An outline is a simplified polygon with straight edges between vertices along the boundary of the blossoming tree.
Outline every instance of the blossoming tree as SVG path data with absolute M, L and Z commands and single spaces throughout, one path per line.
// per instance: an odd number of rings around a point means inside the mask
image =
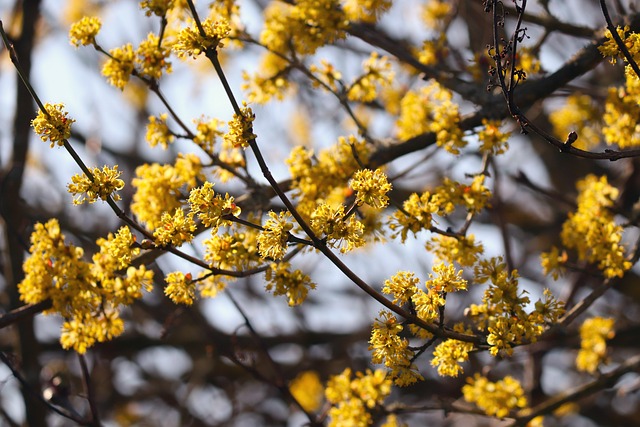
M 470 425 L 486 418 L 509 425 L 534 426 L 606 421 L 628 426 L 638 422 L 638 292 L 640 158 L 640 14 L 626 1 L 529 2 L 525 0 L 377 1 L 348 0 L 240 1 L 149 0 L 136 3 L 137 11 L 120 1 L 68 2 L 64 13 L 50 11 L 37 0 L 23 0 L 2 18 L 2 78 L 16 75 L 12 139 L 2 138 L 2 232 L 0 340 L 4 387 L 0 417 L 10 425 L 188 425 L 324 425 L 337 426 Z M 41 81 L 33 71 L 45 42 L 63 34 L 82 62 L 68 68 L 79 91 L 83 72 L 104 77 L 87 96 L 99 107 L 75 102 L 76 90 L 46 103 L 43 84 L 62 77 L 53 73 Z M 57 192 L 55 176 L 64 175 L 62 203 L 37 203 L 34 173 L 47 176 L 45 192 Z M 55 161 L 28 142 L 37 136 L 51 147 Z M 115 143 L 106 129 L 123 127 L 126 143 Z M 103 106 L 116 98 L 128 117 Z

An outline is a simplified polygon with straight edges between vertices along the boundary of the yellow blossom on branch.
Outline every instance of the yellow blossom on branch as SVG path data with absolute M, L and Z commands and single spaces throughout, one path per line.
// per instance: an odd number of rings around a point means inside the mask
M 81 45 L 89 45 L 95 43 L 95 38 L 100 30 L 102 23 L 98 17 L 85 17 L 71 25 L 69 32 L 70 43 L 78 48 Z
M 258 235 L 258 247 L 260 255 L 264 258 L 279 260 L 283 258 L 286 253 L 289 232 L 293 227 L 293 223 L 289 222 L 291 215 L 288 211 L 284 211 L 277 214 L 271 210 L 268 214 L 270 218 L 263 226 L 264 230 Z
M 362 169 L 355 173 L 350 183 L 351 188 L 356 192 L 356 200 L 361 204 L 366 204 L 378 209 L 382 208 L 387 206 L 389 201 L 387 194 L 392 188 L 391 184 L 388 182 L 387 177 L 379 168 L 374 171 L 367 169 Z
M 403 386 L 407 386 L 424 379 L 417 371 L 417 368 L 412 360 L 414 353 L 409 347 L 409 343 L 407 339 L 400 336 L 404 328 L 395 316 L 390 311 L 382 310 L 373 325 L 369 345 L 373 364 L 384 364 L 391 372 L 391 377 L 396 385 Z
M 161 77 L 163 72 L 168 74 L 172 72 L 172 65 L 168 60 L 171 50 L 167 47 L 162 45 L 158 36 L 153 33 L 149 33 L 146 39 L 141 42 L 136 51 L 136 62 L 137 68 L 141 76 L 157 80 Z
M 146 130 L 146 139 L 150 146 L 154 147 L 160 144 L 163 149 L 167 149 L 169 144 L 174 141 L 175 137 L 167 125 L 168 114 L 164 113 L 157 116 L 150 116 L 149 119 Z
M 201 23 L 205 35 L 201 34 L 195 22 L 189 27 L 184 28 L 178 33 L 176 42 L 172 46 L 172 50 L 181 58 L 190 56 L 194 58 L 210 49 L 216 49 L 224 46 L 222 41 L 229 33 L 231 28 L 228 21 L 223 19 L 215 20 L 208 18 Z
M 180 246 L 184 243 L 190 242 L 193 238 L 193 233 L 196 228 L 195 222 L 193 220 L 193 213 L 185 214 L 183 208 L 176 208 L 172 214 L 168 212 L 163 213 L 161 219 L 161 223 L 158 228 L 154 231 L 154 236 L 158 245 L 163 246 L 169 245 Z
M 229 121 L 228 126 L 229 130 L 223 137 L 224 141 L 230 145 L 237 148 L 238 147 L 247 148 L 250 141 L 256 138 L 256 136 L 253 132 L 253 122 L 255 119 L 255 115 L 245 102 L 244 106 L 241 110 L 242 115 L 234 114 L 232 120 Z
M 127 44 L 122 47 L 109 50 L 109 59 L 104 64 L 102 70 L 102 75 L 106 77 L 108 83 L 122 90 L 129 80 L 134 70 L 135 53 L 131 44 Z
M 390 86 L 395 75 L 388 57 L 380 57 L 377 52 L 373 52 L 369 58 L 363 64 L 363 74 L 358 77 L 348 86 L 347 93 L 348 99 L 352 101 L 369 102 L 375 100 L 378 95 L 378 86 L 382 87 L 386 87 Z
M 222 218 L 227 215 L 238 216 L 242 210 L 234 203 L 234 198 L 227 194 L 223 197 L 219 194 L 215 194 L 213 187 L 213 183 L 206 181 L 201 187 L 197 187 L 191 190 L 189 197 L 189 203 L 191 207 L 191 211 L 198 216 L 198 217 L 206 227 L 211 227 L 213 231 L 217 230 L 220 225 L 227 225 L 231 222 Z
M 464 371 L 460 364 L 464 362 L 468 361 L 468 354 L 473 348 L 473 344 L 452 339 L 448 339 L 439 344 L 435 349 L 433 353 L 433 358 L 430 362 L 432 366 L 437 367 L 438 375 L 445 376 L 456 377 Z
M 273 293 L 274 296 L 285 295 L 288 299 L 289 306 L 296 306 L 301 304 L 305 301 L 310 289 L 315 289 L 316 285 L 311 280 L 309 276 L 305 274 L 300 270 L 291 270 L 289 263 L 283 262 L 278 263 L 272 263 L 265 273 L 265 277 L 267 282 L 266 290 Z
M 176 304 L 192 305 L 195 298 L 195 284 L 192 280 L 191 273 L 185 274 L 181 272 L 172 272 L 166 275 L 165 281 L 167 285 L 164 289 L 164 293 Z
M 318 235 L 325 235 L 327 238 L 327 243 L 329 247 L 340 248 L 341 253 L 347 253 L 354 249 L 365 245 L 363 224 L 352 215 L 345 219 L 344 205 L 340 205 L 336 208 L 331 207 L 328 203 L 320 203 L 311 215 L 311 219 L 310 224 L 313 231 Z
M 392 4 L 392 0 L 346 0 L 342 2 L 344 11 L 346 16 L 349 21 L 360 21 L 372 24 L 376 22 L 380 16 L 390 8 Z
M 105 165 L 102 169 L 96 168 L 91 169 L 92 179 L 85 174 L 77 174 L 72 177 L 72 181 L 68 186 L 68 192 L 75 196 L 73 203 L 79 205 L 85 202 L 94 203 L 99 198 L 106 202 L 110 196 L 116 201 L 120 200 L 120 196 L 114 192 L 124 188 L 124 181 L 119 178 L 122 172 L 118 171 L 118 165 L 115 165 L 112 169 Z
M 420 281 L 412 272 L 404 271 L 400 271 L 384 282 L 383 292 L 394 296 L 393 303 L 399 305 L 403 305 L 409 302 L 411 298 L 418 290 L 417 285 Z
M 68 117 L 68 113 L 64 109 L 64 103 L 53 104 L 47 103 L 44 105 L 46 112 L 39 110 L 37 116 L 31 121 L 31 125 L 36 133 L 39 134 L 43 142 L 50 141 L 52 149 L 55 144 L 60 146 L 64 146 L 64 141 L 71 136 L 71 124 L 76 121 Z
M 484 118 L 482 122 L 484 128 L 477 134 L 481 144 L 480 147 L 480 153 L 488 153 L 494 155 L 504 154 L 508 148 L 508 140 L 512 132 L 502 132 L 500 129 L 501 121 L 494 120 L 490 121 Z
M 145 9 L 146 16 L 150 16 L 153 14 L 160 17 L 164 17 L 174 6 L 175 0 L 144 0 L 140 2 L 140 8 Z
M 613 328 L 614 324 L 614 319 L 610 318 L 594 317 L 585 320 L 580 327 L 581 348 L 578 353 L 576 360 L 577 369 L 581 371 L 593 374 L 602 363 L 606 363 L 606 355 L 607 349 L 606 340 L 614 337 L 615 333 Z
M 499 418 L 503 418 L 509 415 L 512 410 L 527 407 L 527 400 L 522 387 L 518 381 L 511 376 L 507 376 L 496 382 L 491 382 L 486 377 L 476 374 L 473 378 L 468 378 L 467 383 L 462 389 L 464 398 L 467 402 L 474 403 L 489 416 L 494 416 Z

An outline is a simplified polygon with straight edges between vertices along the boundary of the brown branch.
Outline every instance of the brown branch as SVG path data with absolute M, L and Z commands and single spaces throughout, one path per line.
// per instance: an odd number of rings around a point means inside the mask
M 618 379 L 627 373 L 632 372 L 636 372 L 640 370 L 640 354 L 620 364 L 617 368 L 609 372 L 603 374 L 593 381 L 552 397 L 532 408 L 525 409 L 520 411 L 516 414 L 516 419 L 505 425 L 510 426 L 524 426 L 534 418 L 540 415 L 548 414 L 566 403 L 572 402 L 576 402 L 581 399 L 609 387 L 613 386 Z
M 19 322 L 25 319 L 30 318 L 52 307 L 52 301 L 49 299 L 35 304 L 25 305 L 6 313 L 0 315 L 0 329 L 8 326 L 14 323 Z
M 618 47 L 631 67 L 635 72 L 637 77 L 640 78 L 640 68 L 627 48 L 624 42 L 620 37 L 615 26 L 614 26 L 608 11 L 605 0 L 600 0 L 601 8 L 609 30 Z

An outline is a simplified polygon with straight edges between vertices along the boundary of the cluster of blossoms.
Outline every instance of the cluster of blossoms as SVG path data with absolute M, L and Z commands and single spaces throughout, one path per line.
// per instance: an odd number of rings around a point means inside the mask
M 154 147 L 160 144 L 163 149 L 167 149 L 170 143 L 174 141 L 175 137 L 168 127 L 167 122 L 168 115 L 164 113 L 157 116 L 150 116 L 149 119 L 146 130 L 146 139 L 150 146 Z
M 349 425 L 366 426 L 371 425 L 373 421 L 370 412 L 382 404 L 386 397 L 390 394 L 392 381 L 383 370 L 359 372 L 353 378 L 351 369 L 347 368 L 340 374 L 332 377 L 328 380 L 325 392 L 326 399 L 331 403 L 329 426 L 336 427 Z
M 436 143 L 452 154 L 459 154 L 461 148 L 465 147 L 467 142 L 463 140 L 463 133 L 459 126 L 460 117 L 459 108 L 452 100 L 452 93 L 444 88 L 437 81 L 431 81 L 429 85 L 423 87 L 416 91 L 408 91 L 401 101 L 400 115 L 396 123 L 398 137 L 402 139 L 409 139 L 424 133 L 433 132 L 436 136 Z
M 640 79 L 628 63 L 625 67 L 625 86 L 618 88 L 612 87 L 608 89 L 608 94 L 605 104 L 605 111 L 603 116 L 604 124 L 602 131 L 605 140 L 609 145 L 616 144 L 621 148 L 636 147 L 640 145 L 640 130 L 637 125 L 636 117 L 640 114 L 640 108 L 638 103 L 640 99 Z M 640 60 L 640 34 L 630 31 L 628 25 L 623 28 L 617 27 L 617 32 L 629 52 L 636 63 Z M 610 31 L 605 32 L 606 41 L 598 48 L 603 56 L 611 58 L 611 62 L 615 63 L 617 58 L 622 56 L 625 62 L 628 60 L 622 54 Z
M 82 354 L 95 343 L 110 340 L 122 333 L 124 329 L 124 323 L 120 315 L 121 306 L 129 305 L 141 298 L 143 290 L 150 291 L 154 274 L 143 266 L 137 267 L 130 266 L 131 259 L 139 253 L 139 249 L 133 247 L 135 240 L 128 227 L 121 227 L 116 234 L 109 234 L 107 239 L 101 238 L 97 240 L 98 252 L 93 255 L 92 262 L 85 261 L 83 249 L 66 243 L 57 220 L 53 219 L 44 224 L 37 223 L 31 237 L 30 255 L 24 263 L 25 278 L 18 286 L 21 300 L 30 304 L 51 300 L 53 308 L 46 310 L 48 314 L 59 314 L 64 319 L 60 341 L 64 349 L 72 349 Z
M 294 194 L 298 201 L 297 209 L 305 218 L 309 218 L 319 205 L 323 202 L 333 205 L 340 205 L 346 200 L 345 184 L 360 167 L 354 155 L 354 151 L 360 159 L 367 159 L 369 155 L 369 149 L 364 141 L 350 135 L 347 139 L 341 136 L 336 144 L 317 153 L 302 146 L 293 148 L 289 157 L 286 161 L 289 166 Z
M 556 300 L 547 289 L 544 293 L 544 299 L 536 302 L 534 310 L 528 312 L 524 309 L 530 303 L 530 299 L 525 292 L 520 290 L 518 284 L 518 274 L 516 270 L 508 271 L 502 257 L 479 261 L 474 270 L 474 277 L 477 284 L 489 283 L 485 292 L 481 304 L 472 304 L 468 309 L 466 314 L 475 324 L 477 328 L 488 332 L 487 342 L 490 346 L 490 353 L 495 356 L 510 356 L 513 352 L 513 346 L 527 342 L 534 342 L 544 331 L 546 325 L 555 323 L 564 311 L 563 304 Z
M 621 244 L 623 228 L 615 223 L 612 209 L 619 193 L 617 189 L 609 184 L 605 175 L 599 178 L 593 175 L 589 175 L 576 184 L 579 191 L 576 212 L 570 213 L 568 218 L 563 225 L 561 236 L 563 244 L 568 248 L 577 250 L 578 260 L 588 262 L 597 266 L 607 278 L 620 277 L 631 267 L 631 262 L 625 257 L 625 247 Z M 551 252 L 542 255 L 542 264 L 546 273 L 553 273 L 557 276 L 567 258 L 565 254 L 560 255 L 555 247 Z
M 76 121 L 68 117 L 68 113 L 64 109 L 64 105 L 59 103 L 55 104 L 46 103 L 44 106 L 46 111 L 39 110 L 37 116 L 32 120 L 31 124 L 34 130 L 44 142 L 51 141 L 51 147 L 57 144 L 59 146 L 63 146 L 65 141 L 71 136 L 71 124 Z
M 240 147 L 245 148 L 249 147 L 250 141 L 255 139 L 257 137 L 253 132 L 253 121 L 256 119 L 250 107 L 245 104 L 241 111 L 242 115 L 234 114 L 228 125 L 228 132 L 223 137 L 224 141 L 228 144 L 236 148 Z
M 364 246 L 365 242 L 364 237 L 364 225 L 353 214 L 346 218 L 343 205 L 339 205 L 335 208 L 326 203 L 320 203 L 311 216 L 310 225 L 314 233 L 317 235 L 326 237 L 326 241 L 328 246 L 340 249 L 342 253 L 346 253 L 356 248 Z
M 91 170 L 92 177 L 89 177 L 85 174 L 72 176 L 72 181 L 68 186 L 68 192 L 76 196 L 73 203 L 78 205 L 84 203 L 85 199 L 90 203 L 94 203 L 99 198 L 105 201 L 111 196 L 116 201 L 120 200 L 120 196 L 114 192 L 124 188 L 124 181 L 119 178 L 121 174 L 117 165 L 112 168 L 105 166 L 101 169 L 96 167 Z
M 306 299 L 310 289 L 315 289 L 316 285 L 311 281 L 310 277 L 298 269 L 292 270 L 290 264 L 285 262 L 272 263 L 265 273 L 267 283 L 266 290 L 273 293 L 274 296 L 278 296 L 283 295 L 287 297 L 289 306 L 296 306 L 302 304 Z
M 378 97 L 378 87 L 386 88 L 392 84 L 395 74 L 387 57 L 381 57 L 374 51 L 368 59 L 363 62 L 363 74 L 357 77 L 348 87 L 347 92 L 347 96 L 350 101 L 371 102 Z
M 606 353 L 607 349 L 606 340 L 613 338 L 615 333 L 613 329 L 614 323 L 614 319 L 610 318 L 594 317 L 585 320 L 580 328 L 581 347 L 578 353 L 576 360 L 577 369 L 586 372 L 593 374 L 602 363 L 606 363 Z
M 434 222 L 433 215 L 445 217 L 453 213 L 457 206 L 462 206 L 470 213 L 478 213 L 488 206 L 491 196 L 491 191 L 484 185 L 485 175 L 476 175 L 471 184 L 464 184 L 445 178 L 442 184 L 431 191 L 426 191 L 420 195 L 413 193 L 403 204 L 403 209 L 395 212 L 391 218 L 389 226 L 394 232 L 394 236 L 400 235 L 403 242 L 407 239 L 409 231 L 415 235 L 422 230 L 429 230 Z
M 244 71 L 242 77 L 245 82 L 241 87 L 246 93 L 248 101 L 253 103 L 264 104 L 273 99 L 282 100 L 293 86 L 288 76 L 291 66 L 288 61 L 284 59 L 280 56 L 271 52 L 267 52 L 262 58 L 258 71 L 252 75 Z
M 508 148 L 508 140 L 511 134 L 510 132 L 502 132 L 500 129 L 501 121 L 483 119 L 482 123 L 484 127 L 478 134 L 478 138 L 480 142 L 480 153 L 487 153 L 493 155 L 499 155 L 505 153 Z
M 474 403 L 488 415 L 503 418 L 509 415 L 511 410 L 527 407 L 527 400 L 522 387 L 518 381 L 511 376 L 507 376 L 501 380 L 494 382 L 489 381 L 487 378 L 476 373 L 473 378 L 467 378 L 467 384 L 462 389 L 464 398 L 467 402 Z

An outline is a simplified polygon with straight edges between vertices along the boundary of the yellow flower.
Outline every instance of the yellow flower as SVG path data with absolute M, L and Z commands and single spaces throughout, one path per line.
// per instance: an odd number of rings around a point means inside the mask
M 159 79 L 164 71 L 168 74 L 172 72 L 172 65 L 168 60 L 171 50 L 167 47 L 161 45 L 159 37 L 152 33 L 149 33 L 146 40 L 142 41 L 136 51 L 136 62 L 140 75 L 144 77 L 148 77 L 152 79 Z
M 363 237 L 364 227 L 361 222 L 356 219 L 354 214 L 345 219 L 344 206 L 340 205 L 335 209 L 326 203 L 322 203 L 312 212 L 310 224 L 313 231 L 319 235 L 326 235 L 328 247 L 340 248 L 341 253 L 346 253 L 358 247 L 364 246 L 365 242 Z
M 100 30 L 102 23 L 98 17 L 85 17 L 71 25 L 69 35 L 70 43 L 75 46 L 94 44 L 95 42 L 95 38 Z
M 140 8 L 145 9 L 146 16 L 151 16 L 153 13 L 157 16 L 162 17 L 166 16 L 167 12 L 171 10 L 174 6 L 175 0 L 144 0 L 140 2 Z
M 173 142 L 175 138 L 168 126 L 166 122 L 168 115 L 165 113 L 158 116 L 150 116 L 146 132 L 146 139 L 151 147 L 155 147 L 156 145 L 161 144 L 163 149 L 167 149 L 169 144 Z
M 478 137 L 481 143 L 480 150 L 481 153 L 488 153 L 494 155 L 504 154 L 508 148 L 508 140 L 512 132 L 502 132 L 500 129 L 501 121 L 495 120 L 490 121 L 484 118 L 482 122 L 484 128 L 478 133 Z
M 289 232 L 293 227 L 293 224 L 288 221 L 291 215 L 288 211 L 284 211 L 277 214 L 271 210 L 268 214 L 270 218 L 263 226 L 264 230 L 258 235 L 258 247 L 260 255 L 264 258 L 279 260 L 283 258 L 287 251 L 287 244 Z
M 224 220 L 222 217 L 227 215 L 238 216 L 242 210 L 234 203 L 234 198 L 227 194 L 223 197 L 213 191 L 213 184 L 207 181 L 201 187 L 197 187 L 191 190 L 189 197 L 189 202 L 192 212 L 197 215 L 206 227 L 212 227 L 213 230 L 217 230 L 220 225 L 229 224 L 229 220 Z
M 207 120 L 204 118 L 194 120 L 196 127 L 196 135 L 193 141 L 204 150 L 210 156 L 214 154 L 214 148 L 217 138 L 221 137 L 224 133 L 219 129 L 223 122 L 221 120 L 215 119 Z
M 400 271 L 384 282 L 384 286 L 382 292 L 393 295 L 394 296 L 393 303 L 399 305 L 407 304 L 411 299 L 411 298 L 418 290 L 417 285 L 420 280 L 412 272 L 404 271 Z
M 369 169 L 364 169 L 356 172 L 350 183 L 351 188 L 356 191 L 356 199 L 359 203 L 363 203 L 379 209 L 387 206 L 389 201 L 387 194 L 392 188 L 391 184 L 387 180 L 387 176 L 379 169 L 372 171 Z
M 371 102 L 378 96 L 377 86 L 386 87 L 390 86 L 395 75 L 388 57 L 380 57 L 377 52 L 373 52 L 367 60 L 363 64 L 363 74 L 356 78 L 352 84 L 347 88 L 347 96 L 350 101 Z
M 614 337 L 615 333 L 613 329 L 614 323 L 614 319 L 610 318 L 594 317 L 585 320 L 580 328 L 581 348 L 576 359 L 577 369 L 591 374 L 595 373 L 601 363 L 606 362 L 606 353 L 607 349 L 606 340 Z
M 467 378 L 467 385 L 463 386 L 462 390 L 464 398 L 467 402 L 474 403 L 488 415 L 503 418 L 509 415 L 510 411 L 517 408 L 524 408 L 527 404 L 527 400 L 523 390 L 519 382 L 511 376 L 507 376 L 501 380 L 496 382 L 491 382 L 485 377 L 479 374 L 475 374 L 474 378 Z
M 315 289 L 316 285 L 311 281 L 310 277 L 298 269 L 291 271 L 288 263 L 282 262 L 280 263 L 272 263 L 265 273 L 265 277 L 267 281 L 266 290 L 270 292 L 273 291 L 274 296 L 284 295 L 288 297 L 288 302 L 289 306 L 296 306 L 302 304 L 305 300 L 308 294 L 309 289 Z
M 223 46 L 222 40 L 229 34 L 231 28 L 228 21 L 224 19 L 214 21 L 208 18 L 201 23 L 204 35 L 201 34 L 195 22 L 189 27 L 182 29 L 177 36 L 177 41 L 173 44 L 172 49 L 181 59 L 187 56 L 196 57 L 202 53 L 210 49 L 216 49 Z
M 437 367 L 438 375 L 445 376 L 456 377 L 465 370 L 459 364 L 468 361 L 468 354 L 473 348 L 473 344 L 450 339 L 449 339 L 439 344 L 435 349 L 433 353 L 433 358 L 430 362 L 432 366 Z
M 190 273 L 186 274 L 179 272 L 170 272 L 165 279 L 167 285 L 164 289 L 164 293 L 176 304 L 180 304 L 191 305 L 195 298 L 195 283 L 193 283 Z
M 37 116 L 31 121 L 31 125 L 36 133 L 39 134 L 43 142 L 50 141 L 52 149 L 55 144 L 60 146 L 64 146 L 64 141 L 71 136 L 71 124 L 76 121 L 68 117 L 68 113 L 64 109 L 64 103 L 53 104 L 47 103 L 44 105 L 46 112 L 39 110 Z
M 360 21 L 372 24 L 377 22 L 379 16 L 388 10 L 392 4 L 392 0 L 345 0 L 342 4 L 347 19 L 351 21 Z
M 234 147 L 240 147 L 245 148 L 249 146 L 249 141 L 256 138 L 252 128 L 255 117 L 250 107 L 246 107 L 246 102 L 241 110 L 242 114 L 241 116 L 234 114 L 232 120 L 230 120 L 228 124 L 229 130 L 223 137 L 225 142 Z
M 304 371 L 297 375 L 291 382 L 289 386 L 292 395 L 304 409 L 309 412 L 314 412 L 318 410 L 322 403 L 324 389 L 320 380 L 318 373 L 314 371 Z
M 105 166 L 101 169 L 97 168 L 93 168 L 91 172 L 93 179 L 84 174 L 77 174 L 72 177 L 72 181 L 68 186 L 68 191 L 75 196 L 73 203 L 79 205 L 85 202 L 94 203 L 99 198 L 106 202 L 110 196 L 116 201 L 120 200 L 120 196 L 114 192 L 124 188 L 124 181 L 119 178 L 121 173 L 118 169 L 118 164 L 111 168 Z
M 190 213 L 185 216 L 184 210 L 181 208 L 176 208 L 173 214 L 166 212 L 163 213 L 161 219 L 161 224 L 154 232 L 154 236 L 158 244 L 162 246 L 167 245 L 181 246 L 184 243 L 190 242 L 193 238 L 193 233 L 196 228 L 196 226 L 193 220 L 193 213 Z
M 134 70 L 134 65 L 135 55 L 131 44 L 127 44 L 120 48 L 111 49 L 109 52 L 110 57 L 103 66 L 101 74 L 107 78 L 108 83 L 122 90 L 129 80 L 131 75 Z

